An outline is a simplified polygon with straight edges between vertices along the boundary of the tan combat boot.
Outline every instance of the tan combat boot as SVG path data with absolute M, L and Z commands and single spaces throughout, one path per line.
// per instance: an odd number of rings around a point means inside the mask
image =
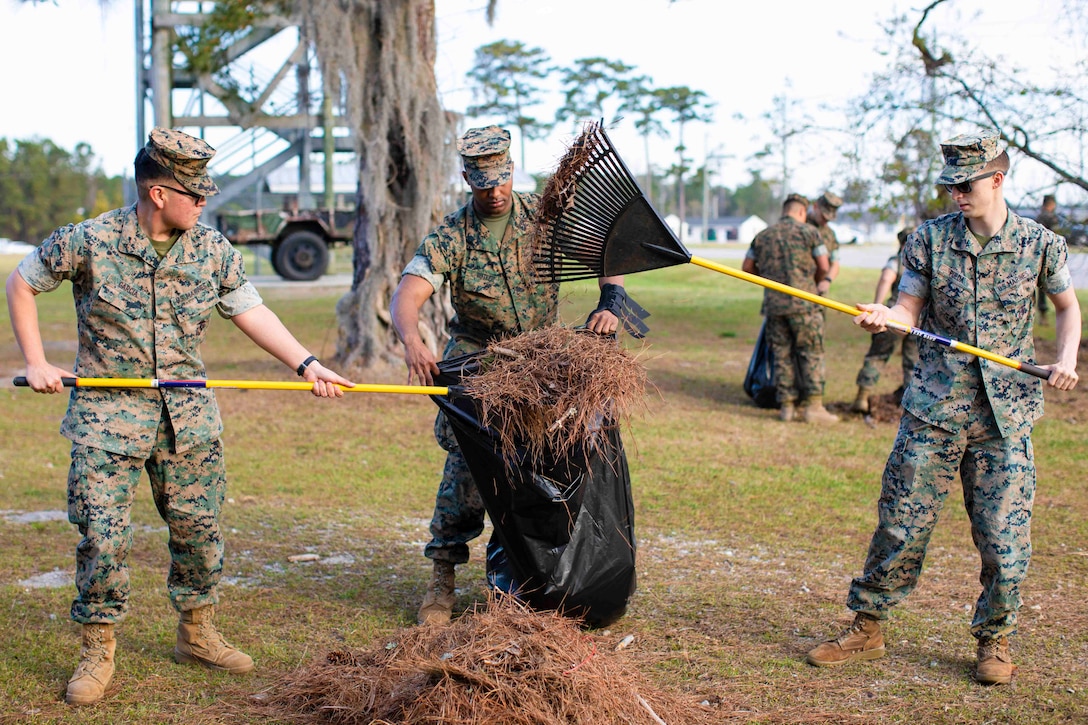
M 114 657 L 116 642 L 114 635 L 114 625 L 107 623 L 90 623 L 82 625 L 82 637 L 81 660 L 72 677 L 68 682 L 65 701 L 70 705 L 86 705 L 95 703 L 101 699 L 110 682 L 115 670 Z
M 877 659 L 885 655 L 885 647 L 879 620 L 858 612 L 853 623 L 834 639 L 825 642 L 808 652 L 807 661 L 811 665 L 823 667 L 840 665 L 852 661 L 861 661 Z
M 1017 668 L 1012 662 L 1007 639 L 1003 637 L 997 639 L 984 638 L 979 640 L 977 651 L 976 680 L 983 685 L 1006 684 L 1010 682 Z
M 869 398 L 873 389 L 865 386 L 859 386 L 857 396 L 851 407 L 851 411 L 863 414 L 868 414 L 870 410 Z
M 432 579 L 418 613 L 417 620 L 419 624 L 445 624 L 450 621 L 455 600 L 454 586 L 455 582 L 455 565 L 451 562 L 435 560 Z
M 177 633 L 177 643 L 174 653 L 175 661 L 181 664 L 200 664 L 210 669 L 238 674 L 249 672 L 255 668 L 251 657 L 229 644 L 215 628 L 212 622 L 214 615 L 214 606 L 208 605 L 195 609 L 181 612 Z
M 822 402 L 822 397 L 818 396 L 813 396 L 807 400 L 802 410 L 802 420 L 807 423 L 834 423 L 840 420 L 838 416 L 827 411 Z
M 784 401 L 780 404 L 779 417 L 782 422 L 792 422 L 795 418 L 796 413 L 795 406 L 793 401 Z

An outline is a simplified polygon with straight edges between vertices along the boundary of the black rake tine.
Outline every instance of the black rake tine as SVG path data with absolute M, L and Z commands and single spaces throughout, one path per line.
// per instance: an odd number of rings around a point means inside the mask
M 592 249 L 600 249 L 604 248 L 605 239 L 604 235 L 600 236 L 594 236 L 582 234 L 577 234 L 570 230 L 564 230 L 554 235 L 561 249 L 577 248 Z

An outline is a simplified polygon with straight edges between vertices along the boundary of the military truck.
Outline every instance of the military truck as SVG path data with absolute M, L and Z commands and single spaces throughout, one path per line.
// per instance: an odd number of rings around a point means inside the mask
M 289 281 L 306 281 L 318 279 L 327 271 L 331 247 L 351 242 L 356 214 L 355 208 L 338 208 L 291 211 L 273 209 L 226 211 L 217 214 L 217 227 L 233 245 L 268 244 L 271 248 L 271 264 L 277 274 Z

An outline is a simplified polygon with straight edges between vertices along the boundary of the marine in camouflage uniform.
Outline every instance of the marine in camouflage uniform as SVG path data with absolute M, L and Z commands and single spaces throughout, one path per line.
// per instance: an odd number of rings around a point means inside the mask
M 38 392 L 60 392 L 62 379 L 73 374 L 46 362 L 36 324 L 36 294 L 57 290 L 66 279 L 71 283 L 77 317 L 78 349 L 74 373 L 80 378 L 201 379 L 207 377 L 200 353 L 212 312 L 235 321 L 243 331 L 290 366 L 308 361 L 298 372 L 311 381 L 349 382 L 321 366 L 262 303 L 261 297 L 246 277 L 240 253 L 216 230 L 197 223 L 205 196 L 219 191 L 204 170 L 214 151 L 202 141 L 177 131 L 155 128 L 135 161 L 140 197 L 135 205 L 58 229 L 23 260 L 8 281 L 13 327 L 26 359 L 28 384 Z M 126 558 L 134 540 L 130 513 L 141 473 L 148 473 L 156 509 L 168 526 L 170 559 L 167 587 L 171 603 L 181 614 L 177 659 L 236 672 L 252 670 L 252 659 L 225 643 L 209 624 L 222 573 L 224 541 L 219 519 L 226 486 L 219 413 L 212 389 L 73 387 L 60 433 L 72 441 L 68 488 L 68 515 L 83 537 L 76 548 L 76 589 L 70 617 L 84 626 L 84 659 L 68 688 L 67 701 L 83 705 L 100 698 L 113 670 L 113 625 L 124 620 L 129 610 L 130 582 Z M 340 389 L 320 383 L 322 395 L 343 395 Z
M 1040 211 L 1035 217 L 1035 221 L 1049 230 L 1059 233 L 1060 220 L 1056 212 L 1056 198 L 1050 194 L 1045 194 Z M 1045 289 L 1040 286 L 1037 297 L 1039 318 L 1040 323 L 1046 325 L 1048 320 L 1049 304 Z
M 523 194 L 512 191 L 513 164 L 509 155 L 510 133 L 503 128 L 494 126 L 470 129 L 458 142 L 466 180 L 472 189 L 472 199 L 448 217 L 424 239 L 404 271 L 391 305 L 394 324 L 404 345 L 409 377 L 429 385 L 437 371 L 434 358 L 418 333 L 419 311 L 424 302 L 448 283 L 455 316 L 449 325 L 450 339 L 442 355 L 446 359 L 481 350 L 492 340 L 546 327 L 558 321 L 558 283 L 537 283 L 532 268 L 532 232 L 540 196 Z M 431 538 L 423 553 L 435 562 L 435 574 L 419 613 L 420 622 L 447 622 L 452 614 L 454 565 L 469 561 L 469 543 L 483 532 L 485 508 L 445 415 L 439 411 L 435 424 L 435 437 L 447 456 L 430 526 Z M 617 316 L 598 307 L 587 323 L 588 329 L 605 334 L 614 333 L 619 325 Z M 618 278 L 602 278 L 601 286 L 623 282 Z
M 959 352 L 930 340 L 921 340 L 919 363 L 902 401 L 905 411 L 884 473 L 875 529 L 862 575 L 853 580 L 846 603 L 857 615 L 849 630 L 809 652 L 809 663 L 825 666 L 883 655 L 882 619 L 914 589 L 938 515 L 958 473 L 974 542 L 981 556 L 980 592 L 970 630 L 978 641 L 977 680 L 985 684 L 1008 683 L 1014 672 L 1006 638 L 1016 632 L 1021 586 L 1031 555 L 1030 524 L 1036 479 L 1030 432 L 1043 411 L 1041 381 L 1014 369 Z M 903 254 L 904 270 L 896 306 L 864 305 L 856 322 L 872 332 L 884 331 L 886 320 L 896 320 L 1018 360 L 1034 360 L 1033 330 L 1035 289 L 1043 283 L 1057 310 L 1058 362 L 1043 367 L 1051 371 L 1047 384 L 1065 390 L 1075 387 L 1081 316 L 1068 269 L 1065 240 L 1008 209 L 1001 193 L 1010 160 L 996 133 L 955 137 L 941 145 L 946 165 L 939 180 L 962 210 L 925 223 L 907 239 Z
M 843 202 L 841 198 L 829 191 L 825 191 L 812 205 L 806 217 L 806 222 L 818 231 L 821 241 L 828 251 L 829 271 L 817 286 L 817 293 L 823 296 L 827 296 L 831 284 L 838 275 L 840 267 L 840 246 L 835 233 L 829 225 L 837 216 L 837 211 Z M 820 311 L 826 317 L 826 309 L 821 307 Z
M 901 335 L 889 330 L 871 335 L 871 344 L 856 379 L 858 395 L 853 406 L 854 412 L 869 413 L 869 396 L 880 380 L 880 366 L 888 362 L 897 346 L 901 345 L 901 366 L 903 377 L 903 383 L 896 392 L 896 398 L 901 399 L 905 387 L 911 380 L 918 358 L 918 337 L 911 335 Z M 878 284 L 875 302 L 886 304 L 893 304 L 897 296 L 902 273 L 902 252 L 907 236 L 914 229 L 910 227 L 899 231 L 899 251 L 888 259 L 881 272 L 881 280 Z M 886 289 L 891 294 L 888 299 L 880 299 Z
M 449 282 L 452 306 L 457 313 L 449 325 L 450 337 L 443 354 L 444 359 L 482 350 L 492 340 L 556 324 L 558 317 L 558 284 L 534 282 L 531 268 L 524 263 L 531 258 L 532 227 L 539 199 L 538 195 L 513 193 L 510 217 L 502 241 L 495 240 L 470 203 L 444 219 L 441 225 L 425 238 L 405 272 L 412 275 L 417 270 Z M 483 532 L 484 506 L 444 413 L 439 412 L 434 425 L 437 442 L 448 454 L 430 528 L 433 539 L 425 548 L 426 557 L 458 564 L 469 561 L 468 543 Z
M 795 403 L 802 402 L 804 420 L 831 422 L 838 419 L 825 411 L 822 404 L 824 384 L 824 317 L 820 309 L 811 302 L 769 288 L 764 291 L 763 312 L 766 318 L 766 332 L 773 353 L 776 393 L 782 419 L 788 421 L 793 419 Z M 814 228 L 804 222 L 807 199 L 792 193 L 784 204 L 782 217 L 778 222 L 756 235 L 744 259 L 743 270 L 813 294 L 829 268 L 827 251 Z

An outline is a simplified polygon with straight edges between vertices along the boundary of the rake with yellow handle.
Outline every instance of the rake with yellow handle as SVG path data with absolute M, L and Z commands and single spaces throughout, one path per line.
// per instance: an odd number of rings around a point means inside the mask
M 251 380 L 166 380 L 147 378 L 120 378 L 66 377 L 62 379 L 64 387 L 128 388 L 206 388 L 311 391 L 313 383 Z M 380 393 L 438 395 L 454 395 L 462 393 L 463 389 L 458 386 L 423 386 L 384 384 L 357 384 L 352 387 L 340 386 L 345 393 Z M 13 378 L 14 385 L 18 387 L 28 387 L 28 381 L 23 375 Z
M 559 282 L 629 274 L 688 263 L 715 271 L 854 316 L 863 314 L 862 310 L 802 290 L 691 255 L 651 205 L 599 124 L 590 124 L 571 146 L 548 183 L 541 200 L 534 263 L 538 276 L 542 281 Z M 1049 378 L 1050 371 L 901 323 L 890 320 L 885 324 L 888 328 L 935 342 L 955 350 L 1013 368 L 1045 380 Z

